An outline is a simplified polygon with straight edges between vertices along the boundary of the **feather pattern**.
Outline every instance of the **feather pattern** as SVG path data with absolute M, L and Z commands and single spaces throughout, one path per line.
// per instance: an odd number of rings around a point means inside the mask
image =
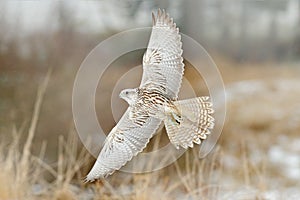
M 113 173 L 114 171 L 119 169 L 145 148 L 150 139 L 154 134 L 163 120 L 170 140 L 177 148 L 181 146 L 185 148 L 189 147 L 193 147 L 193 143 L 201 144 L 201 140 L 205 139 L 214 125 L 214 120 L 212 116 L 213 111 L 212 106 L 207 97 L 199 97 L 185 100 L 177 101 L 179 90 L 181 85 L 184 68 L 182 53 L 182 46 L 180 34 L 176 25 L 166 12 L 159 9 L 156 18 L 152 12 L 153 26 L 151 35 L 147 49 L 143 57 L 143 74 L 141 83 L 139 88 L 131 89 L 124 89 L 119 96 L 128 102 L 129 107 L 115 127 L 110 132 L 98 157 L 96 162 L 87 176 L 85 181 L 92 181 L 96 179 L 103 178 Z
M 185 100 L 175 101 L 174 104 L 178 110 L 180 115 L 175 122 L 174 117 L 170 118 L 170 117 L 164 120 L 167 132 L 171 142 L 178 148 L 181 146 L 184 148 L 193 147 L 193 143 L 200 144 L 202 140 L 206 139 L 208 134 L 210 134 L 211 130 L 214 126 L 214 119 L 212 115 L 214 111 L 212 108 L 212 104 L 209 100 L 209 97 L 199 97 Z
M 147 49 L 143 57 L 143 75 L 140 87 L 143 87 L 148 84 L 153 84 L 157 87 L 161 88 L 161 92 L 167 95 L 173 99 L 177 99 L 179 90 L 181 85 L 184 68 L 182 53 L 182 46 L 181 37 L 178 29 L 173 21 L 165 11 L 159 9 L 156 18 L 152 12 L 153 26 L 151 36 L 148 45 Z
M 96 162 L 86 178 L 86 181 L 93 181 L 97 179 L 106 177 L 114 172 L 114 171 L 119 169 L 140 152 L 145 148 L 150 139 L 156 131 L 160 124 L 161 120 L 149 116 L 141 126 L 129 119 L 129 108 L 122 117 L 118 123 L 111 131 L 106 139 L 103 147 L 98 157 Z

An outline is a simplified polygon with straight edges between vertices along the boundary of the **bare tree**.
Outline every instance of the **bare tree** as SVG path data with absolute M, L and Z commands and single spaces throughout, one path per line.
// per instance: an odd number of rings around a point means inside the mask
M 218 45 L 217 45 L 221 52 L 228 55 L 228 52 L 230 55 L 230 52 L 227 51 L 230 50 L 228 43 L 229 45 L 230 41 L 230 26 L 228 17 L 228 13 L 226 11 L 225 6 L 228 3 L 224 4 L 224 1 L 220 0 L 218 0 L 217 3 L 216 11 L 217 13 L 217 20 L 219 21 L 220 27 L 220 31 L 219 40 L 217 41 Z
M 300 51 L 300 0 L 298 0 L 298 18 L 296 26 L 295 24 L 296 28 L 295 41 L 295 50 L 294 54 L 295 54 L 297 59 L 299 59 Z
M 64 1 L 58 1 L 52 9 L 51 15 L 47 23 L 56 25 L 52 33 L 48 37 L 48 44 L 49 49 L 48 50 L 49 61 L 52 66 L 57 66 L 67 59 L 72 53 L 74 50 L 75 46 L 76 23 L 73 16 L 75 11 Z M 47 29 L 49 32 L 49 27 Z
M 238 60 L 236 61 L 242 62 L 245 58 L 246 60 L 247 48 L 247 38 L 248 38 L 247 34 L 248 30 L 249 12 L 249 8 L 247 4 L 247 1 L 241 1 L 241 14 L 239 22 L 239 30 L 240 28 L 239 37 L 239 46 L 236 59 Z
M 203 0 L 193 1 L 195 0 L 186 0 L 188 1 L 183 1 L 183 14 L 182 27 L 185 33 L 202 43 L 205 42 L 204 35 L 205 35 L 204 30 L 205 32 L 205 16 L 204 12 L 205 10 L 205 6 L 206 6 Z

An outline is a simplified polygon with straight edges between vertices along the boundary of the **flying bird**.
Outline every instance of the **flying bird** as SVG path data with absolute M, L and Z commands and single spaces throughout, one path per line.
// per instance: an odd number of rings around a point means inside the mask
M 130 89 L 125 89 L 118 95 L 130 105 L 115 127 L 110 132 L 104 143 L 104 145 L 93 167 L 86 177 L 86 181 L 93 181 L 100 178 L 104 178 L 118 170 L 146 147 L 147 144 L 158 128 L 163 120 L 169 138 L 171 143 L 177 148 L 182 147 L 184 148 L 193 147 L 193 143 L 200 144 L 202 140 L 206 139 L 214 125 L 213 111 L 212 104 L 207 96 L 199 97 L 183 100 L 178 100 L 178 95 L 181 84 L 184 71 L 184 66 L 182 54 L 182 46 L 181 37 L 178 29 L 173 21 L 165 11 L 159 9 L 156 16 L 152 13 L 153 26 L 147 49 L 143 57 L 143 72 L 141 84 L 138 88 Z

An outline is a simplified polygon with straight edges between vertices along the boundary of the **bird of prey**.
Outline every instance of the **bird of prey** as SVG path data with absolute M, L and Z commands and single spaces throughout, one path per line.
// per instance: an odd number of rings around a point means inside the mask
M 173 21 L 165 11 L 159 9 L 156 16 L 152 12 L 153 25 L 151 35 L 146 52 L 143 57 L 143 72 L 141 84 L 138 88 L 130 89 L 125 89 L 118 95 L 130 105 L 118 123 L 111 131 L 105 141 L 102 149 L 93 167 L 86 177 L 86 181 L 93 181 L 100 178 L 104 178 L 118 170 L 146 147 L 147 144 L 158 128 L 163 120 L 167 133 L 171 143 L 177 148 L 182 147 L 184 148 L 193 147 L 193 143 L 200 144 L 202 140 L 206 139 L 214 125 L 212 104 L 207 96 L 183 100 L 178 100 L 178 93 L 181 85 L 184 68 L 182 53 L 182 46 L 181 37 L 178 29 Z

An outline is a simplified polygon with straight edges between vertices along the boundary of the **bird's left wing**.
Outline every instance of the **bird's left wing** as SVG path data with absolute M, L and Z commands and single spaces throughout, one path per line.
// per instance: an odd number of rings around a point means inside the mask
M 142 126 L 129 119 L 129 107 L 118 123 L 111 131 L 105 141 L 104 146 L 101 151 L 93 167 L 87 176 L 85 181 L 93 181 L 97 179 L 106 177 L 114 172 L 114 171 L 119 169 L 145 148 L 150 139 L 154 134 L 159 126 L 161 122 L 161 120 L 152 117 L 148 117 L 144 119 L 145 121 Z
M 143 74 L 141 83 L 140 87 L 149 87 L 157 89 L 171 98 L 177 99 L 179 90 L 181 85 L 184 68 L 182 53 L 183 52 L 182 47 L 181 37 L 179 33 L 179 30 L 176 25 L 166 12 L 159 9 L 156 17 L 152 12 L 153 21 L 153 25 L 151 35 L 148 46 L 143 58 Z

